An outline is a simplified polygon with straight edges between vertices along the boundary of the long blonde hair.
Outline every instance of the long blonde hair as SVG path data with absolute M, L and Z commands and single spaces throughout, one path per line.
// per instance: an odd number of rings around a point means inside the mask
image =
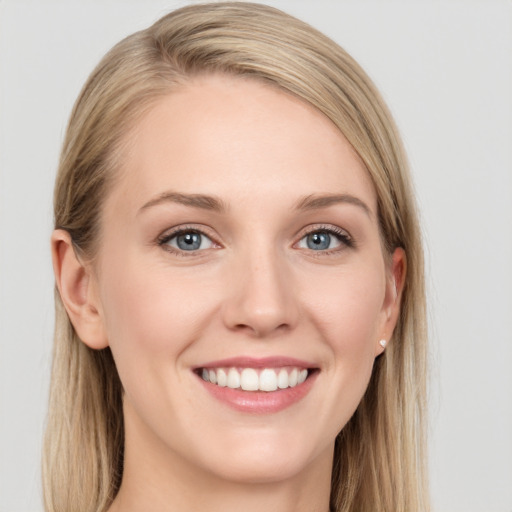
M 325 114 L 344 134 L 364 162 L 375 187 L 383 242 L 387 253 L 400 246 L 406 251 L 407 272 L 399 321 L 386 352 L 376 360 L 369 387 L 355 414 L 336 438 L 331 490 L 331 507 L 338 512 L 423 512 L 428 510 L 425 443 L 426 371 L 426 343 L 425 298 L 421 239 L 406 158 L 392 117 L 369 77 L 343 49 L 310 26 L 274 8 L 256 4 L 237 2 L 187 6 L 163 17 L 152 26 L 121 41 L 102 60 L 87 81 L 73 109 L 63 147 L 54 196 L 55 227 L 69 231 L 76 250 L 87 259 L 94 256 L 102 204 L 119 163 L 127 132 L 156 100 L 196 74 L 213 72 L 252 77 L 293 94 Z M 122 410 L 122 386 L 109 348 L 96 352 L 80 342 L 56 292 L 56 325 L 50 401 L 43 462 L 45 504 L 47 512 L 102 512 L 108 508 L 119 489 L 123 468 L 124 428 Z

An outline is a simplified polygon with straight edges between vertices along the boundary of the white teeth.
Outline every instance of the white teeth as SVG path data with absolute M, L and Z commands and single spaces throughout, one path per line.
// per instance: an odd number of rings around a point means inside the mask
M 231 368 L 228 373 L 227 384 L 228 388 L 236 389 L 240 387 L 240 375 L 238 372 L 235 368 Z
M 222 369 L 219 369 L 217 372 L 217 385 L 221 387 L 226 387 L 227 385 L 227 376 L 226 372 Z
M 277 389 L 278 385 L 276 373 L 273 369 L 264 369 L 261 373 L 259 377 L 259 389 L 263 391 L 274 391 Z
M 240 371 L 234 367 L 230 368 L 203 369 L 201 373 L 202 379 L 222 387 L 228 387 L 234 389 L 241 389 L 245 391 L 259 391 L 271 392 L 280 389 L 291 388 L 303 383 L 308 378 L 308 370 L 303 368 L 290 367 L 277 369 L 269 368 L 258 370 L 251 368 L 245 368 Z
M 289 387 L 289 380 L 288 373 L 284 368 L 279 371 L 278 380 L 278 386 L 280 389 L 284 389 L 288 387 Z
M 296 386 L 297 385 L 298 373 L 297 369 L 295 368 L 290 372 L 289 377 L 289 386 L 292 387 Z M 210 382 L 211 380 L 211 371 L 210 373 Z
M 259 389 L 259 380 L 257 372 L 251 368 L 246 368 L 241 372 L 240 384 L 241 388 L 246 391 L 255 391 Z

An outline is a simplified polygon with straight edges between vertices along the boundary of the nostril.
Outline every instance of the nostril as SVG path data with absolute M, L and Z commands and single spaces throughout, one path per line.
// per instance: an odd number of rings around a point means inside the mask
M 246 324 L 240 323 L 234 326 L 233 329 L 240 332 L 245 332 L 250 335 L 256 337 L 264 337 L 275 334 L 284 332 L 290 329 L 290 325 L 286 323 L 281 323 L 277 325 L 275 323 L 269 322 L 265 323 L 260 321 L 261 322 L 254 322 L 251 324 Z
M 261 256 L 251 254 L 251 258 L 256 258 L 258 263 L 245 260 L 240 262 L 239 271 L 234 270 L 227 288 L 223 308 L 224 322 L 229 329 L 247 333 L 256 337 L 264 337 L 276 333 L 282 333 L 294 327 L 299 317 L 297 300 L 287 275 L 286 268 L 281 268 L 277 257 L 273 252 L 272 255 Z M 261 263 L 266 260 L 266 264 Z

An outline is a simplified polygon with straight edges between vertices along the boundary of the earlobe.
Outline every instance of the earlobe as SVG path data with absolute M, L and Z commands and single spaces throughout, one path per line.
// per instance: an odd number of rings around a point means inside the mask
M 391 339 L 395 327 L 400 313 L 402 292 L 404 287 L 407 268 L 406 255 L 404 249 L 400 247 L 393 252 L 391 260 L 391 267 L 387 278 L 385 299 L 383 306 L 384 319 L 381 331 L 381 340 L 376 345 L 376 356 L 384 352 L 387 342 L 382 343 L 382 341 Z
M 103 320 L 100 313 L 99 302 L 94 284 L 94 277 L 89 267 L 83 263 L 77 255 L 73 246 L 70 235 L 66 230 L 54 230 L 51 239 L 53 268 L 57 285 L 62 301 L 75 330 L 82 341 L 92 349 L 102 349 L 109 345 L 104 327 Z

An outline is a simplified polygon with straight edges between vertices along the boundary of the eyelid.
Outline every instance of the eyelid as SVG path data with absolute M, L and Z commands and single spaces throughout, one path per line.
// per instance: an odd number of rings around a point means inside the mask
M 184 225 L 180 225 L 167 229 L 158 236 L 156 242 L 160 246 L 167 251 L 177 255 L 190 257 L 196 256 L 210 249 L 204 249 L 192 251 L 187 251 L 181 250 L 168 244 L 170 240 L 182 234 L 193 232 L 193 233 L 197 233 L 209 239 L 215 247 L 212 248 L 221 248 L 222 246 L 218 241 L 216 236 L 212 234 L 210 229 L 204 225 L 186 224 Z
M 192 232 L 197 233 L 208 238 L 214 246 L 214 249 L 223 248 L 222 244 L 218 240 L 218 238 L 208 226 L 193 224 L 183 224 L 167 229 L 158 236 L 156 243 L 167 251 L 177 255 L 191 257 L 198 256 L 212 248 L 189 251 L 181 250 L 172 246 L 168 245 L 169 240 L 181 234 Z M 298 243 L 305 237 L 313 233 L 320 232 L 327 233 L 334 236 L 340 242 L 341 246 L 335 248 L 315 251 L 310 249 L 309 252 L 314 253 L 318 256 L 325 255 L 342 251 L 347 248 L 352 248 L 356 245 L 354 239 L 348 231 L 336 225 L 330 224 L 313 224 L 303 228 L 297 235 L 298 239 L 292 246 L 297 249 Z
M 351 248 L 355 247 L 355 241 L 348 231 L 338 226 L 330 224 L 317 224 L 304 227 L 298 235 L 298 241 L 293 245 L 296 246 L 304 238 L 309 235 L 318 232 L 330 234 L 336 237 L 342 245 L 342 247 L 338 248 L 315 251 L 311 250 L 312 252 L 316 252 L 320 255 L 324 255 L 340 251 L 347 247 Z

